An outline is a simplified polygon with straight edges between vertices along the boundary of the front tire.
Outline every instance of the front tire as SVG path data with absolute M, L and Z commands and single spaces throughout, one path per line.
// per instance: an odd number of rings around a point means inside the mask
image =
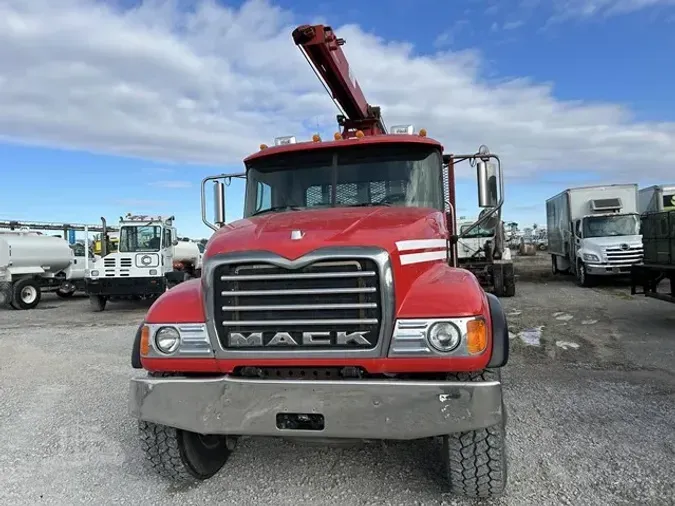
M 99 295 L 89 295 L 89 301 L 90 305 L 93 311 L 98 312 L 104 311 L 107 301 L 106 297 Z
M 212 477 L 222 468 L 228 459 L 234 447 L 234 440 L 226 436 L 217 435 L 205 436 L 175 428 L 143 421 L 139 421 L 139 430 L 142 449 L 150 466 L 161 476 L 178 483 L 201 481 Z
M 29 310 L 35 308 L 40 302 L 42 293 L 39 283 L 31 278 L 22 278 L 13 285 L 13 293 L 11 305 L 16 309 L 23 310 Z
M 446 480 L 452 493 L 458 495 L 474 498 L 484 498 L 500 496 L 504 491 L 508 482 L 506 444 L 506 410 L 502 403 L 502 416 L 500 422 L 487 428 L 478 430 L 446 435 L 443 439 L 442 454 Z M 458 374 L 456 379 L 462 381 L 483 381 L 500 380 L 501 376 L 499 371 L 485 370 L 481 374 L 469 373 Z
M 63 299 L 66 299 L 72 297 L 74 294 L 74 290 L 72 291 L 63 291 L 59 289 L 55 292 L 57 296 Z
M 592 276 L 588 274 L 585 264 L 582 262 L 580 262 L 577 267 L 576 276 L 577 274 L 577 282 L 579 286 L 584 287 L 590 287 L 594 285 L 594 280 Z

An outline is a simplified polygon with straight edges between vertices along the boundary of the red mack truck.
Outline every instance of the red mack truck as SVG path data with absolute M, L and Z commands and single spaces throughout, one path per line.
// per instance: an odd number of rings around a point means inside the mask
M 442 439 L 443 473 L 451 493 L 482 498 L 502 494 L 507 481 L 506 416 L 500 372 L 509 359 L 507 319 L 498 297 L 485 291 L 471 272 L 458 267 L 454 168 L 464 160 L 477 172 L 479 206 L 485 209 L 474 228 L 498 212 L 503 204 L 503 178 L 499 158 L 484 147 L 472 155 L 443 154 L 443 145 L 409 126 L 386 128 L 378 107 L 368 105 L 340 47 L 346 42 L 325 25 L 296 27 L 293 38 L 341 110 L 334 140 L 298 142 L 294 137 L 281 138 L 244 159 L 245 173 L 206 177 L 202 183 L 202 220 L 215 231 L 204 252 L 202 278 L 179 284 L 156 299 L 137 332 L 132 351 L 132 367 L 147 370 L 147 376 L 131 379 L 129 409 L 139 423 L 140 443 L 152 467 L 163 476 L 179 482 L 205 480 L 219 472 L 242 436 L 273 436 L 324 441 Z M 225 218 L 225 183 L 236 176 L 247 180 L 243 218 L 227 224 Z M 216 215 L 212 223 L 207 219 L 206 186 L 214 185 Z

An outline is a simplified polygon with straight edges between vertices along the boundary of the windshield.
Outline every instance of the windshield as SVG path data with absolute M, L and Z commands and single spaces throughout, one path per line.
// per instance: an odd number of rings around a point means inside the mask
M 583 238 L 622 236 L 638 235 L 640 224 L 639 216 L 635 214 L 629 215 L 598 216 L 586 217 L 583 220 Z
M 162 228 L 159 226 L 124 226 L 120 229 L 119 252 L 146 252 L 159 251 L 161 246 L 161 236 Z
M 380 145 L 376 146 L 359 146 L 334 150 L 323 150 L 286 153 L 267 159 L 256 160 L 248 165 L 245 217 L 269 211 L 295 209 L 376 205 L 443 208 L 442 173 L 442 160 L 440 152 L 433 147 L 414 145 Z
M 466 235 L 462 238 L 489 238 L 494 236 L 494 229 L 490 230 L 483 227 L 479 225 L 473 229 Z M 463 234 L 469 229 L 471 225 L 463 225 L 460 229 L 460 233 Z

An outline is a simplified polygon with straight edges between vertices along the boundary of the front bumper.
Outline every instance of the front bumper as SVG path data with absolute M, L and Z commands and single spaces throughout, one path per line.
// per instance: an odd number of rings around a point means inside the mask
M 108 278 L 104 277 L 96 278 L 87 278 L 85 282 L 85 289 L 88 294 L 108 296 L 145 295 L 152 295 L 161 294 L 166 291 L 166 279 L 160 275 L 155 277 L 115 277 Z
M 608 264 L 586 264 L 587 274 L 594 275 L 614 276 L 619 275 L 626 275 L 630 274 L 631 270 L 631 264 L 614 265 Z
M 129 407 L 131 414 L 138 419 L 203 434 L 215 434 L 300 437 L 408 440 L 484 428 L 500 422 L 502 415 L 502 396 L 501 383 L 497 381 L 481 382 L 357 380 L 323 381 L 246 379 L 224 376 L 213 379 L 199 379 L 175 377 L 161 378 L 135 378 L 131 380 Z M 277 428 L 277 414 L 305 414 L 324 415 L 324 430 L 294 430 Z

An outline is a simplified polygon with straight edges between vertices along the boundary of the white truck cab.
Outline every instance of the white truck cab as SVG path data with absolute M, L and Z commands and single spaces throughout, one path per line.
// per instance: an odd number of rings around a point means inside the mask
M 107 301 L 111 299 L 140 298 L 156 298 L 173 285 L 184 280 L 184 273 L 175 271 L 173 264 L 173 247 L 177 242 L 177 233 L 173 223 L 174 217 L 151 216 L 127 214 L 119 220 L 119 246 L 117 251 L 105 255 L 87 267 L 85 279 L 87 289 L 93 309 L 100 311 L 104 309 Z
M 566 190 L 547 200 L 547 210 L 549 249 L 552 259 L 552 267 L 553 273 L 572 271 L 576 275 L 578 283 L 582 286 L 590 286 L 596 276 L 613 276 L 630 274 L 632 265 L 642 262 L 643 255 L 642 237 L 640 233 L 640 216 L 637 211 L 637 184 L 617 184 L 615 185 L 580 187 Z

